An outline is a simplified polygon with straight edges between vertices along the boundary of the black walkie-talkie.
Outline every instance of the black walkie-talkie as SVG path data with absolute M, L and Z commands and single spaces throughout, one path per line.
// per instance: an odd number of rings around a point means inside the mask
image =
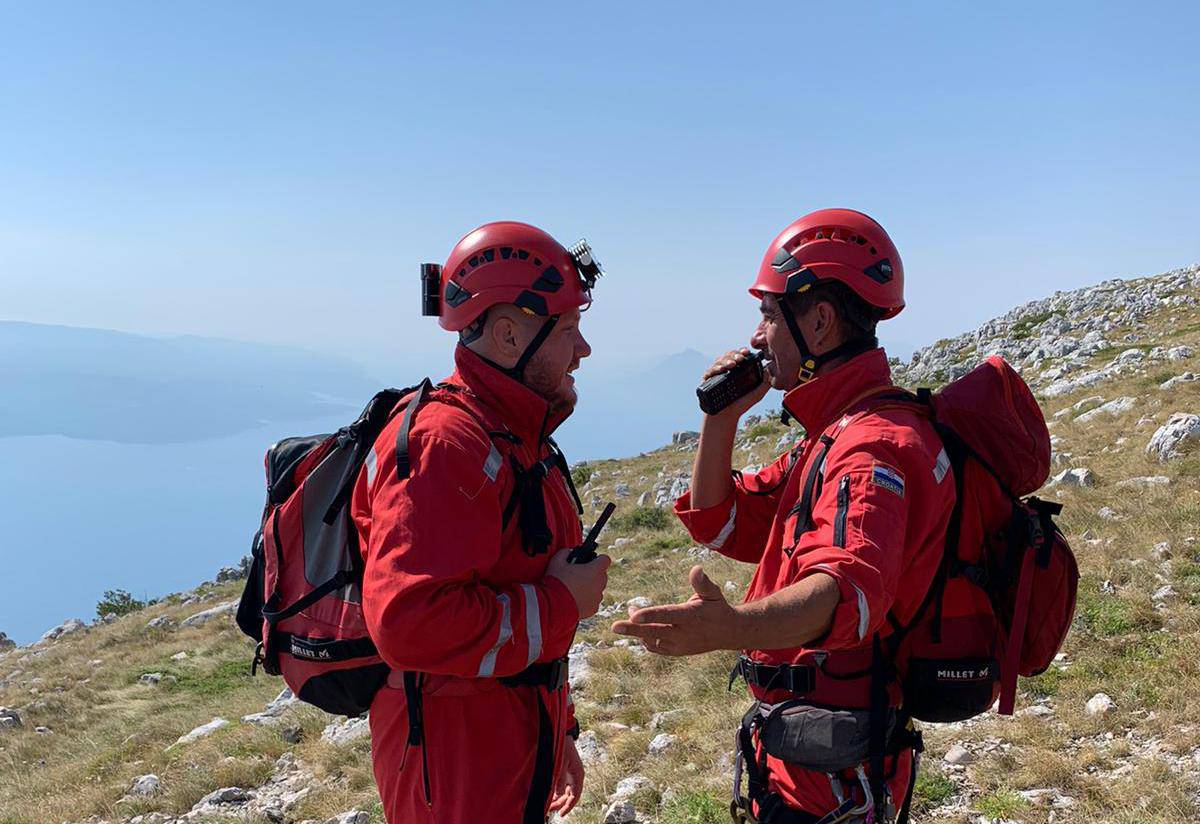
M 708 378 L 696 390 L 700 408 L 705 414 L 716 415 L 735 401 L 757 388 L 762 382 L 765 353 L 760 351 L 740 362 L 730 370 Z
M 589 563 L 597 557 L 597 542 L 600 533 L 615 510 L 615 503 L 609 502 L 594 524 L 581 544 L 570 551 L 567 558 L 568 563 L 576 564 Z

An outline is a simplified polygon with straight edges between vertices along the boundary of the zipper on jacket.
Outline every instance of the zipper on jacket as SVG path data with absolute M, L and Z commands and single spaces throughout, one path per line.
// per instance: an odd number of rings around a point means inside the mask
M 838 547 L 845 547 L 845 537 L 850 497 L 850 484 L 851 478 L 849 474 L 842 476 L 839 482 L 837 497 L 837 507 L 834 526 L 833 544 Z
M 425 735 L 420 746 L 421 748 L 423 775 L 423 787 L 426 804 L 432 811 L 432 798 L 430 774 L 428 756 L 428 736 Z

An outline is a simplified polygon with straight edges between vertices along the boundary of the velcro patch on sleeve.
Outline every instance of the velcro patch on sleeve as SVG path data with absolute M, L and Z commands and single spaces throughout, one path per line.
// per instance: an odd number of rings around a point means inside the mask
M 903 498 L 905 489 L 903 473 L 885 464 L 875 462 L 872 468 L 870 482 L 887 490 Z

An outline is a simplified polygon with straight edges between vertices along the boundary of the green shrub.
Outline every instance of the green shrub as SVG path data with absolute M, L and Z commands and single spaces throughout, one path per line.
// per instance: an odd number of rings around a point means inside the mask
M 571 467 L 571 478 L 576 487 L 581 487 L 589 482 L 593 472 L 592 468 L 588 462 L 584 461 Z
M 146 602 L 133 598 L 126 590 L 118 589 L 105 591 L 103 598 L 97 603 L 96 612 L 98 617 L 103 618 L 111 615 L 117 617 L 141 610 L 146 606 Z
M 679 548 L 692 545 L 693 541 L 687 536 L 683 534 L 675 533 L 654 538 L 649 544 L 650 548 L 667 550 Z
M 776 425 L 768 421 L 764 421 L 751 426 L 745 433 L 744 437 L 748 440 L 752 440 L 757 437 L 771 435 L 776 429 Z
M 1107 637 L 1125 634 L 1135 628 L 1135 622 L 1130 605 L 1116 596 L 1104 595 L 1085 589 L 1081 585 L 1079 596 L 1080 603 L 1077 612 L 1078 618 L 1086 629 L 1096 636 Z
M 663 806 L 658 821 L 662 824 L 716 824 L 727 821 L 729 817 L 728 803 L 703 792 L 692 791 L 681 793 L 673 797 Z
M 920 802 L 932 806 L 940 805 L 946 801 L 954 794 L 956 787 L 954 783 L 941 772 L 935 769 L 925 769 L 919 773 L 914 790 L 914 798 Z
M 169 681 L 163 683 L 159 689 L 172 693 L 178 692 L 202 696 L 221 696 L 245 686 L 252 686 L 254 681 L 249 660 L 243 659 L 223 660 L 210 669 L 200 670 L 182 667 L 162 667 L 158 669 L 164 676 L 171 676 L 176 679 L 173 683 Z M 132 675 L 131 680 L 135 681 L 145 669 L 141 668 Z
M 1022 796 L 1012 790 L 1000 789 L 981 797 L 975 802 L 975 809 L 990 819 L 1013 819 L 1029 805 Z
M 640 529 L 653 530 L 665 529 L 671 525 L 672 521 L 670 514 L 664 509 L 653 506 L 640 506 L 614 519 L 614 525 L 623 531 Z
M 1046 312 L 1033 315 L 1014 323 L 1011 334 L 1013 338 L 1018 340 L 1030 337 L 1033 329 L 1043 323 L 1055 314 L 1055 312 Z

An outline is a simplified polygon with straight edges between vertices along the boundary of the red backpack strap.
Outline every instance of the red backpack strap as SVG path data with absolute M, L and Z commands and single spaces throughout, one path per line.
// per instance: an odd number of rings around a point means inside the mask
M 1029 600 L 1032 587 L 1034 556 L 1034 552 L 1026 550 L 1021 564 L 1011 626 L 1006 645 L 1005 656 L 1001 672 L 1001 689 L 998 708 L 1001 715 L 1012 715 L 1014 711 L 1018 670 L 1022 643 L 1029 610 Z
M 1037 516 L 1029 519 L 1030 539 L 1025 547 L 1020 568 L 1010 630 L 1005 649 L 1005 657 L 1001 672 L 1001 689 L 998 712 L 1003 715 L 1012 715 L 1014 710 L 1017 679 L 1030 605 L 1035 565 L 1045 568 L 1048 564 L 1054 538 L 1054 526 L 1051 518 L 1062 511 L 1062 504 L 1042 500 L 1035 497 L 1028 500 L 1028 505 Z M 1024 511 L 1025 504 L 1019 504 Z
M 803 482 L 801 497 L 789 512 L 789 516 L 798 515 L 793 534 L 793 549 L 803 533 L 813 529 L 812 506 L 815 499 L 819 495 L 823 481 L 823 463 L 838 436 L 858 419 L 887 408 L 903 408 L 927 415 L 929 408 L 916 397 L 893 385 L 885 388 L 873 388 L 849 403 L 842 418 L 849 418 L 843 423 L 841 419 L 828 427 L 819 437 L 819 447 L 811 462 L 809 471 Z

